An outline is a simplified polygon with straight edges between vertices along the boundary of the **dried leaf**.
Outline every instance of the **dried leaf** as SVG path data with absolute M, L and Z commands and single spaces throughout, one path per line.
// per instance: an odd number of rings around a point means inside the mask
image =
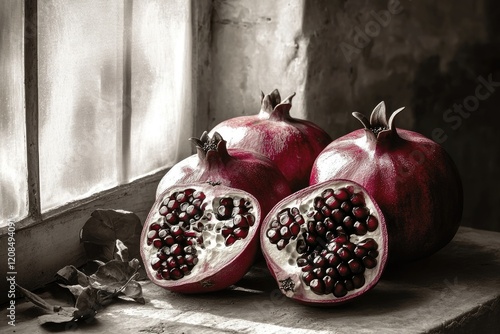
M 116 240 L 119 239 L 128 249 L 129 257 L 134 258 L 140 258 L 139 249 L 139 243 L 142 226 L 139 217 L 133 213 L 121 210 L 99 209 L 93 212 L 83 227 L 80 234 L 80 239 L 84 244 L 87 255 L 90 259 L 98 259 L 106 262 L 115 258 L 116 248 Z
M 77 310 L 74 315 L 76 319 L 86 319 L 93 318 L 99 310 L 101 310 L 104 306 L 109 304 L 115 295 L 102 290 L 96 289 L 92 287 L 86 287 L 79 296 L 76 302 L 76 306 Z
M 46 323 L 64 323 L 71 322 L 75 320 L 74 314 L 77 310 L 76 308 L 72 307 L 62 307 L 58 312 L 40 316 L 38 318 L 40 325 L 42 325 Z
M 76 284 L 78 285 L 69 285 L 59 284 L 61 287 L 66 288 L 72 293 L 76 300 L 78 298 L 85 288 L 86 287 Z
M 17 284 L 16 285 L 16 289 L 20 291 L 25 297 L 28 300 L 43 310 L 50 313 L 56 312 L 60 310 L 62 308 L 59 306 L 53 305 L 47 302 L 43 299 L 37 295 L 24 288 Z
M 76 285 L 87 286 L 90 284 L 89 279 L 87 275 L 80 271 L 76 267 L 69 265 L 59 270 L 56 274 L 56 278 L 62 281 L 68 285 Z

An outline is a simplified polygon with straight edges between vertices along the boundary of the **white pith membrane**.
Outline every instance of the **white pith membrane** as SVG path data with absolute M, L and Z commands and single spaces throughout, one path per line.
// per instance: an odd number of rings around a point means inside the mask
M 172 187 L 166 190 L 158 197 L 149 214 L 144 226 L 141 237 L 143 254 L 147 254 L 148 260 L 143 256 L 147 273 L 155 283 L 165 288 L 199 282 L 201 285 L 206 284 L 208 288 L 212 283 L 209 279 L 223 268 L 231 266 L 238 256 L 251 241 L 254 237 L 260 221 L 259 205 L 255 197 L 243 191 L 221 186 L 213 187 L 207 184 L 202 186 L 190 184 Z M 190 226 L 183 230 L 194 231 L 203 239 L 202 243 L 195 242 L 192 246 L 196 248 L 197 263 L 181 279 L 160 279 L 156 277 L 157 270 L 153 269 L 151 265 L 151 259 L 155 258 L 159 250 L 153 244 L 147 245 L 149 227 L 155 223 L 166 226 L 166 217 L 160 214 L 160 209 L 165 198 L 176 192 L 180 192 L 190 188 L 196 191 L 202 191 L 206 196 L 201 207 L 203 213 L 199 219 L 193 219 L 189 222 Z M 216 214 L 220 198 L 244 199 L 249 214 L 254 216 L 254 224 L 248 227 L 248 236 L 236 240 L 233 244 L 226 246 L 224 237 L 221 232 L 222 228 L 233 221 L 234 215 L 227 219 L 219 220 Z M 202 226 L 202 232 L 197 232 L 192 228 L 196 226 Z M 214 197 L 214 191 L 219 194 Z
M 380 276 L 385 267 L 387 256 L 387 236 L 384 218 L 377 204 L 372 200 L 363 187 L 356 183 L 346 180 L 333 180 L 314 185 L 295 193 L 279 202 L 266 217 L 262 225 L 261 238 L 261 244 L 266 261 L 276 280 L 281 291 L 288 297 L 306 302 L 319 303 L 333 303 L 345 301 L 353 298 L 371 288 L 377 283 Z M 302 268 L 297 265 L 297 259 L 302 256 L 297 252 L 297 243 L 304 239 L 304 232 L 308 232 L 307 222 L 313 218 L 308 218 L 307 214 L 317 211 L 313 205 L 315 198 L 319 196 L 327 189 L 347 188 L 353 189 L 355 193 L 362 193 L 365 201 L 365 206 L 369 209 L 369 213 L 378 219 L 378 228 L 372 232 L 368 231 L 363 235 L 350 234 L 349 241 L 356 244 L 370 238 L 375 240 L 378 245 L 377 265 L 371 269 L 365 269 L 363 275 L 365 279 L 364 285 L 359 288 L 347 292 L 346 296 L 336 297 L 333 293 L 323 294 L 317 294 L 311 290 L 310 286 L 306 285 L 301 277 L 303 273 Z M 298 208 L 305 221 L 300 227 L 300 231 L 295 238 L 291 238 L 285 247 L 279 250 L 276 243 L 271 243 L 267 233 L 273 220 L 277 220 L 279 213 L 286 209 Z

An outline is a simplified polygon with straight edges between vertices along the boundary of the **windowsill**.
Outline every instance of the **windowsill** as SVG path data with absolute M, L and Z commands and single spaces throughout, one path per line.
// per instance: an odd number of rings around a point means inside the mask
M 91 213 L 97 209 L 119 209 L 134 212 L 143 223 L 155 199 L 156 189 L 161 178 L 165 174 L 166 170 L 161 171 L 134 181 L 100 193 L 85 199 L 73 202 L 42 215 L 42 220 L 37 223 L 31 223 L 27 220 L 16 223 L 14 250 L 15 259 L 14 268 L 8 270 L 17 273 L 16 282 L 30 290 L 40 287 L 52 281 L 56 272 L 61 268 L 69 264 L 80 266 L 86 262 L 85 252 L 79 238 L 81 228 L 90 217 Z M 0 249 L 0 262 L 6 266 L 12 254 L 8 253 L 8 241 L 7 226 L 0 230 L 0 244 L 5 246 Z M 0 291 L 8 291 L 7 280 L 0 280 Z M 8 295 L 3 293 L 0 297 L 0 303 L 4 303 Z
M 178 295 L 162 289 L 149 282 L 143 284 L 146 305 L 141 305 L 126 301 L 113 303 L 100 312 L 92 323 L 80 325 L 73 330 L 77 333 L 181 333 L 257 332 L 276 333 L 350 333 L 354 332 L 373 333 L 496 333 L 500 325 L 500 292 L 499 288 L 500 266 L 500 233 L 461 227 L 453 241 L 441 251 L 426 259 L 394 269 L 386 273 L 377 286 L 362 298 L 350 304 L 333 308 L 316 308 L 304 306 L 282 297 L 264 264 L 260 262 L 231 290 L 205 295 Z M 57 327 L 39 327 L 36 317 L 40 313 L 30 304 L 19 301 L 16 308 L 16 327 L 9 328 L 5 333 L 41 333 Z M 5 319 L 5 308 L 1 314 Z

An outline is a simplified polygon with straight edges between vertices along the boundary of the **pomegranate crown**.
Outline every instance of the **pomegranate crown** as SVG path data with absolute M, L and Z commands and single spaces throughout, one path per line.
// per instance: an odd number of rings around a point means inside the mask
M 386 107 L 384 101 L 382 101 L 374 108 L 371 114 L 369 119 L 364 115 L 359 112 L 353 112 L 352 115 L 362 123 L 367 133 L 371 138 L 375 139 L 379 139 L 388 135 L 397 136 L 396 128 L 394 124 L 394 119 L 396 115 L 404 109 L 404 107 L 398 109 L 394 111 L 391 115 L 389 119 L 387 119 L 386 111 Z
M 290 118 L 289 112 L 291 108 L 292 104 L 292 99 L 296 94 L 295 92 L 289 96 L 283 101 L 281 101 L 281 97 L 279 93 L 278 89 L 274 89 L 270 94 L 266 95 L 261 91 L 261 110 L 259 114 L 262 118 L 277 119 Z
M 229 156 L 226 146 L 226 142 L 223 138 L 218 132 L 214 132 L 212 137 L 209 136 L 207 131 L 204 131 L 200 137 L 201 138 L 192 137 L 188 139 L 193 142 L 197 150 L 198 156 L 202 159 L 206 159 L 206 157 L 212 153 L 217 153 L 222 156 Z

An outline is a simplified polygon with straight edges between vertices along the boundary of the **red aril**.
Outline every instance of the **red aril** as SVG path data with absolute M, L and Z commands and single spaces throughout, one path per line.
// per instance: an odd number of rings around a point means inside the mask
M 258 248 L 258 223 L 261 218 L 260 205 L 255 197 L 244 191 L 220 185 L 200 184 L 175 185 L 166 189 L 158 197 L 145 221 L 141 237 L 141 254 L 148 277 L 155 284 L 171 291 L 185 293 L 200 293 L 224 289 L 240 280 L 254 262 Z
M 354 182 L 340 179 L 325 182 L 308 187 L 293 194 L 280 201 L 264 219 L 260 233 L 261 247 L 268 266 L 282 293 L 288 297 L 305 304 L 326 305 L 343 303 L 359 297 L 376 285 L 385 267 L 388 250 L 388 243 L 384 217 L 378 206 L 363 187 Z

